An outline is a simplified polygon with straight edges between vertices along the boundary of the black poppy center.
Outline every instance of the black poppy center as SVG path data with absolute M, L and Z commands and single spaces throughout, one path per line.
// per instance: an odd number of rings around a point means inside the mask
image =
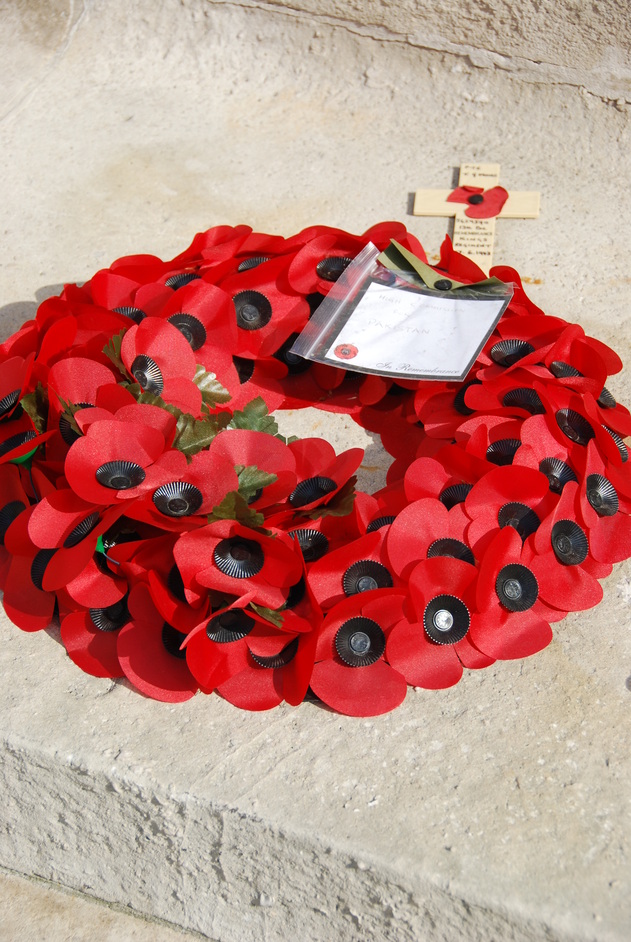
M 448 557 L 462 560 L 475 566 L 475 559 L 472 550 L 466 544 L 459 540 L 452 538 L 441 538 L 436 540 L 428 547 L 427 554 L 427 558 L 442 557 Z
M 391 575 L 387 568 L 379 562 L 372 560 L 359 560 L 350 566 L 345 572 L 342 578 L 342 583 L 345 594 L 349 596 L 367 591 L 371 591 L 375 589 L 392 587 L 393 583 Z
M 269 260 L 269 257 L 265 256 L 255 256 L 242 260 L 238 265 L 236 270 L 240 273 L 250 270 Z
M 500 439 L 490 444 L 486 452 L 486 459 L 497 466 L 507 466 L 512 464 L 515 455 L 522 442 L 519 439 Z
M 539 465 L 539 470 L 547 476 L 549 483 L 549 489 L 554 493 L 561 493 L 565 485 L 572 481 L 576 482 L 578 479 L 568 464 L 557 458 L 550 457 L 542 460 Z
M 545 413 L 545 408 L 539 396 L 534 390 L 527 387 L 517 387 L 506 392 L 502 400 L 502 404 L 506 407 L 514 407 L 523 409 L 533 415 Z
M 585 445 L 596 435 L 590 423 L 581 415 L 572 409 L 562 409 L 557 411 L 556 416 L 557 423 L 562 433 L 569 439 L 578 444 Z
M 322 498 L 336 489 L 338 485 L 333 479 L 322 476 L 316 476 L 300 482 L 291 494 L 288 499 L 292 507 L 297 508 L 304 506 Z
M 565 565 L 580 565 L 588 555 L 588 540 L 584 530 L 573 520 L 559 520 L 553 527 L 551 533 L 551 544 L 557 559 Z
M 260 544 L 255 541 L 243 539 L 239 537 L 223 539 L 216 546 L 214 552 L 214 561 L 218 569 L 223 573 L 233 578 L 241 579 L 250 577 L 257 574 L 262 568 L 264 563 L 264 554 Z
M 163 646 L 170 655 L 178 659 L 186 659 L 186 650 L 180 648 L 186 636 L 167 622 L 165 622 L 162 629 L 161 638 Z
M 203 501 L 203 497 L 200 491 L 193 485 L 187 482 L 170 482 L 160 487 L 154 492 L 152 499 L 157 509 L 166 516 L 178 517 L 196 513 Z
M 157 363 L 151 358 L 143 354 L 136 356 L 131 365 L 131 372 L 134 377 L 143 390 L 155 395 L 160 395 L 164 387 L 164 380 L 160 369 Z
M 144 469 L 139 465 L 132 462 L 120 460 L 114 460 L 101 465 L 96 471 L 95 475 L 97 480 L 101 485 L 114 490 L 123 490 L 130 489 L 139 485 L 144 481 L 146 475 Z
M 0 510 L 0 545 L 4 545 L 4 541 L 6 533 L 9 527 L 22 511 L 26 509 L 26 505 L 22 501 L 16 500 L 8 503 Z
M 482 193 L 476 193 L 471 195 L 467 198 L 467 202 L 472 205 L 478 205 L 484 202 L 484 197 Z
M 166 286 L 176 290 L 188 284 L 194 280 L 200 279 L 201 277 L 198 273 L 190 272 L 183 272 L 173 275 L 166 279 L 165 284 Z
M 20 396 L 20 389 L 16 389 L 2 398 L 0 401 L 0 418 L 5 417 L 16 405 Z
M 40 549 L 33 559 L 31 567 L 31 580 L 36 589 L 43 591 L 43 587 L 42 583 L 46 568 L 48 564 L 57 551 L 56 549 Z
M 586 492 L 588 501 L 599 516 L 613 516 L 618 512 L 619 504 L 617 492 L 612 483 L 604 476 L 597 474 L 592 474 L 587 477 L 586 486 Z
M 260 292 L 248 290 L 239 293 L 233 298 L 238 326 L 245 330 L 258 330 L 265 326 L 270 320 L 272 316 L 272 307 L 267 297 Z
M 62 438 L 65 443 L 70 446 L 81 437 L 80 433 L 74 430 L 65 415 L 61 415 L 59 419 L 59 431 Z M 92 403 L 81 402 L 76 404 L 78 411 L 82 409 L 94 407 Z
M 79 544 L 85 537 L 91 533 L 96 526 L 99 520 L 99 516 L 98 512 L 94 511 L 75 526 L 63 543 L 64 548 L 71 548 Z
M 131 618 L 127 605 L 127 595 L 111 606 L 100 608 L 90 608 L 89 613 L 90 617 L 94 625 L 98 630 L 106 632 L 112 632 L 117 631 L 125 625 Z
M 328 538 L 320 531 L 310 528 L 303 528 L 289 531 L 289 536 L 296 538 L 300 547 L 303 557 L 306 562 L 313 562 L 319 559 L 328 551 L 329 545 Z
M 142 310 L 133 306 L 126 305 L 112 309 L 117 313 L 129 318 L 138 324 L 148 315 Z
M 326 281 L 335 282 L 352 261 L 350 257 L 336 256 L 332 256 L 321 260 L 316 267 L 316 272 L 319 278 Z
M 210 640 L 221 644 L 234 642 L 247 636 L 252 630 L 255 624 L 255 620 L 240 609 L 232 609 L 210 619 L 206 627 L 206 634 Z
M 501 569 L 496 580 L 496 593 L 502 605 L 510 611 L 521 612 L 530 609 L 535 603 L 538 597 L 538 584 L 535 576 L 528 568 L 520 564 L 508 564 Z
M 31 430 L 26 432 L 18 433 L 4 440 L 0 445 L 0 456 L 7 454 L 14 449 L 36 438 L 36 432 Z
M 334 643 L 337 654 L 344 663 L 351 667 L 363 667 L 371 665 L 381 658 L 385 650 L 385 635 L 378 623 L 371 619 L 362 616 L 358 616 L 348 620 L 341 625 L 336 634 Z
M 490 355 L 494 362 L 502 366 L 510 366 L 519 361 L 519 360 L 533 352 L 535 348 L 529 343 L 525 341 L 514 339 L 507 339 L 498 342 L 491 348 Z
M 255 663 L 260 667 L 268 669 L 278 669 L 286 666 L 292 661 L 296 654 L 299 642 L 299 638 L 297 637 L 283 648 L 277 655 L 265 656 L 258 655 L 250 651 L 250 654 Z
M 453 404 L 454 407 L 459 414 L 467 416 L 472 414 L 476 411 L 465 404 L 465 396 L 468 389 L 473 386 L 482 384 L 479 380 L 474 380 L 469 382 L 468 382 L 461 387 L 454 397 Z M 438 282 L 433 286 L 438 288 Z M 451 283 L 449 283 L 449 287 L 451 287 Z
M 429 638 L 436 643 L 446 645 L 454 644 L 463 639 L 470 628 L 470 615 L 466 605 L 457 597 L 447 594 L 442 594 L 433 598 L 426 606 L 423 617 L 423 623 L 425 631 Z
M 290 375 L 297 375 L 307 371 L 311 367 L 311 362 L 303 357 L 291 351 L 292 347 L 299 335 L 294 332 L 273 355 L 277 359 L 286 365 Z
M 200 320 L 192 315 L 182 312 L 175 314 L 168 318 L 168 322 L 175 326 L 188 342 L 194 352 L 202 347 L 206 342 L 207 336 L 206 329 Z
M 366 528 L 366 533 L 371 533 L 383 528 L 383 527 L 388 526 L 393 523 L 395 519 L 395 515 L 383 515 L 373 520 Z
M 236 356 L 233 356 L 233 363 L 237 372 L 239 383 L 242 385 L 249 381 L 253 375 L 255 363 L 253 360 Z
M 540 524 L 540 520 L 535 511 L 526 505 L 519 502 L 509 502 L 501 507 L 498 513 L 498 522 L 501 528 L 508 526 L 512 527 L 519 533 L 523 540 L 536 531 Z
M 448 486 L 439 496 L 439 499 L 448 510 L 460 503 L 464 502 L 468 494 L 472 488 L 472 484 L 462 483 Z

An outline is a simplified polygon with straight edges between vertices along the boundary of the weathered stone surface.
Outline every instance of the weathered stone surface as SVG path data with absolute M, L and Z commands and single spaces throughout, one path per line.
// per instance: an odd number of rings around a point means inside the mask
M 631 25 L 625 0 L 612 0 L 591 4 L 564 0 L 554 3 L 539 3 L 534 0 L 462 0 L 455 2 L 444 0 L 427 4 L 406 0 L 391 4 L 376 0 L 272 0 L 265 4 L 251 4 L 290 16 L 307 16 L 319 23 L 336 25 L 354 34 L 369 36 L 385 43 L 407 44 L 421 51 L 434 50 L 465 58 L 476 68 L 509 72 L 526 81 L 560 83 L 584 87 L 608 98 L 631 97 L 631 69 L 629 65 L 629 49 L 631 45 Z
M 0 941 L 5 942 L 43 942 L 108 942 L 191 942 L 207 937 L 169 926 L 165 923 L 138 917 L 117 907 L 113 907 L 41 881 L 19 877 L 15 874 L 0 870 Z
M 312 704 L 264 715 L 242 714 L 218 699 L 199 697 L 179 708 L 146 701 L 125 686 L 84 676 L 70 663 L 53 632 L 30 636 L 1 621 L 0 764 L 0 863 L 198 931 L 223 942 L 299 939 L 330 940 L 556 940 L 624 942 L 631 922 L 629 691 L 624 682 L 631 673 L 631 566 L 625 563 L 607 579 L 602 606 L 558 624 L 551 647 L 533 658 L 469 674 L 454 690 L 410 693 L 396 714 L 369 721 L 338 717 Z M 403 218 L 435 257 L 446 222 L 408 217 L 408 194 L 417 187 L 446 187 L 463 160 L 499 161 L 507 188 L 542 190 L 542 215 L 538 221 L 498 221 L 495 261 L 518 268 L 537 304 L 573 321 L 629 357 L 629 112 L 569 87 L 519 83 L 511 74 L 472 67 L 464 58 L 373 39 L 300 16 L 280 17 L 269 10 L 205 3 L 126 4 L 114 2 L 68 7 L 72 28 L 53 30 L 36 56 L 18 18 L 3 38 L 0 77 L 14 81 L 0 124 L 3 239 L 0 298 L 3 333 L 11 331 L 65 281 L 81 281 L 122 254 L 143 250 L 172 256 L 209 224 L 243 222 L 286 234 L 318 221 L 360 232 L 382 218 Z M 317 413 L 287 418 L 298 433 L 331 435 L 340 448 L 360 431 Z M 373 444 L 364 467 L 364 485 L 373 488 L 385 460 Z M 631 403 L 628 372 L 606 384 L 621 401 Z M 26 78 L 18 66 L 23 51 L 35 68 Z

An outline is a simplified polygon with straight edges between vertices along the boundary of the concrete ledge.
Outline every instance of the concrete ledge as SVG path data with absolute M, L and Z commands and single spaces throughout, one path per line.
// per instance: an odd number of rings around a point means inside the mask
M 201 932 L 221 942 L 304 939 L 316 942 L 494 940 L 626 942 L 631 919 L 629 692 L 624 683 L 631 672 L 631 567 L 627 562 L 607 579 L 602 606 L 557 625 L 551 647 L 523 663 L 505 663 L 466 677 L 456 689 L 436 693 L 412 692 L 397 713 L 368 722 L 336 716 L 312 704 L 264 715 L 241 714 L 219 699 L 198 697 L 179 708 L 148 702 L 124 686 L 83 676 L 67 659 L 53 632 L 29 636 L 0 621 L 0 746 L 0 864 Z M 418 187 L 445 187 L 463 160 L 499 161 L 507 188 L 542 190 L 541 219 L 497 223 L 496 261 L 520 270 L 536 303 L 583 326 L 628 357 L 631 194 L 626 186 L 631 125 L 628 111 L 565 87 L 521 84 L 452 56 L 380 41 L 289 15 L 282 29 L 268 10 L 171 1 L 159 4 L 98 3 L 66 8 L 72 28 L 60 28 L 38 56 L 21 31 L 5 35 L 0 78 L 13 75 L 14 102 L 0 123 L 0 181 L 4 226 L 0 297 L 3 333 L 9 333 L 64 281 L 83 280 L 121 254 L 142 250 L 171 256 L 211 224 L 247 222 L 266 231 L 289 233 L 316 221 L 361 231 L 380 219 L 402 218 L 435 256 L 447 224 L 408 217 L 408 194 Z M 299 429 L 348 441 L 350 430 L 320 416 L 303 416 Z M 607 383 L 619 401 L 631 403 L 628 371 Z M 23 49 L 35 66 L 27 76 L 9 71 Z M 377 454 L 375 445 L 364 472 L 372 483 Z

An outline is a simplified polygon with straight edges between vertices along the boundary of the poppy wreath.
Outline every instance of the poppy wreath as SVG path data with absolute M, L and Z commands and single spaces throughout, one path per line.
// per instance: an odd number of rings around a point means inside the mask
M 631 554 L 631 478 L 625 439 L 631 432 L 631 416 L 604 385 L 623 365 L 615 352 L 574 325 L 533 305 L 513 268 L 495 267 L 490 274 L 514 285 L 513 299 L 463 383 L 393 380 L 309 362 L 290 352 L 294 341 L 340 274 L 369 241 L 384 250 L 393 239 L 426 262 L 422 245 L 398 223 L 382 223 L 360 236 L 318 225 L 286 238 L 221 225 L 195 236 L 190 247 L 169 262 L 148 254 L 121 258 L 82 285 L 68 284 L 0 347 L 0 582 L 6 614 L 23 631 L 38 631 L 57 623 L 68 655 L 83 671 L 99 677 L 124 678 L 144 695 L 171 703 L 214 692 L 242 709 L 263 710 L 313 697 L 343 714 L 366 716 L 388 712 L 402 703 L 409 685 L 433 690 L 454 685 L 468 671 L 537 653 L 552 641 L 552 626 L 571 611 L 589 609 L 603 598 L 600 581 Z M 362 449 L 337 453 L 326 440 L 283 438 L 272 412 L 309 406 L 345 414 L 381 439 L 392 459 L 385 486 L 372 495 L 355 489 Z M 485 277 L 472 261 L 454 251 L 447 238 L 436 270 L 447 278 L 471 284 Z

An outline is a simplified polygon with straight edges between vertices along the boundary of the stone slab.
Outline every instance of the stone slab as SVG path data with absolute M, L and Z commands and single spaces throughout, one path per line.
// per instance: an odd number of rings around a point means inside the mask
M 624 942 L 631 926 L 629 709 L 631 705 L 631 566 L 624 564 L 606 582 L 602 606 L 559 623 L 551 646 L 536 657 L 470 674 L 452 691 L 412 691 L 397 713 L 370 721 L 339 717 L 312 703 L 263 715 L 240 713 L 219 699 L 198 697 L 178 708 L 145 700 L 126 686 L 83 676 L 65 656 L 54 630 L 26 636 L 1 619 L 0 763 L 0 864 L 228 942 L 310 939 L 319 942 L 480 940 Z M 4 334 L 16 327 L 65 281 L 83 280 L 121 254 L 143 250 L 172 256 L 209 224 L 244 222 L 285 235 L 318 221 L 360 232 L 380 219 L 402 218 L 435 258 L 446 222 L 412 218 L 410 194 L 419 187 L 449 187 L 461 161 L 500 162 L 504 186 L 543 193 L 540 219 L 498 221 L 495 259 L 522 272 L 536 304 L 575 321 L 629 357 L 631 194 L 628 188 L 630 123 L 628 110 L 567 86 L 519 83 L 509 74 L 475 68 L 459 57 L 386 42 L 271 10 L 202 1 L 57 3 L 54 25 L 27 27 L 22 5 L 11 5 L 0 60 L 0 80 L 9 82 L 0 121 L 3 266 L 0 271 L 0 313 Z M 364 433 L 318 414 L 288 416 L 297 434 L 324 433 L 342 447 Z M 373 441 L 363 483 L 376 488 L 385 462 Z M 625 372 L 607 384 L 620 401 L 631 402 L 630 378 Z
M 108 942 L 192 942 L 207 938 L 198 934 L 172 927 L 163 922 L 141 918 L 118 907 L 109 906 L 39 880 L 24 878 L 0 869 L 0 942 L 43 942 Z

